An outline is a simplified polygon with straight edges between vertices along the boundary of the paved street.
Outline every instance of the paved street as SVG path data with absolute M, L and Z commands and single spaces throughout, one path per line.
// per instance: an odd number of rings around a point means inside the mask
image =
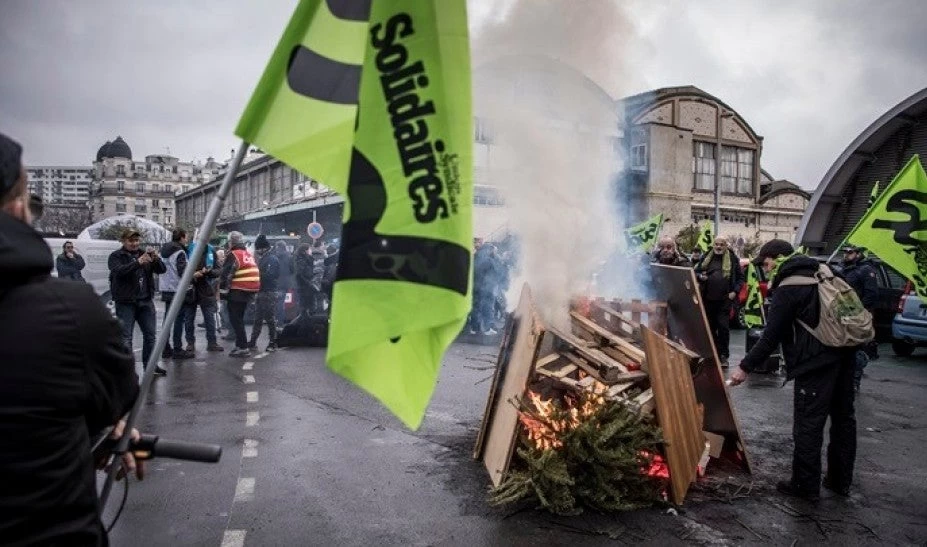
M 470 457 L 490 383 L 496 348 L 455 343 L 447 355 L 434 399 L 420 431 L 410 432 L 373 401 L 325 369 L 323 350 L 293 348 L 245 360 L 201 352 L 195 360 L 167 365 L 169 376 L 156 380 L 143 417 L 144 429 L 171 438 L 222 444 L 223 460 L 215 465 L 155 460 L 144 483 L 132 482 L 126 509 L 111 537 L 115 546 L 244 545 L 459 545 L 752 544 L 923 544 L 927 539 L 927 427 L 923 401 L 927 388 L 927 353 L 918 350 L 912 358 L 896 359 L 885 345 L 882 359 L 870 365 L 858 403 L 859 447 L 856 490 L 850 500 L 826 496 L 816 507 L 779 496 L 772 485 L 789 470 L 792 386 L 780 389 L 780 381 L 762 377 L 732 391 L 755 469 L 753 477 L 714 473 L 694 491 L 678 513 L 657 508 L 616 515 L 587 514 L 571 518 L 553 517 L 535 510 L 495 509 L 485 503 L 488 474 Z M 733 344 L 742 353 L 743 331 L 735 332 Z M 114 489 L 113 501 L 120 500 L 121 486 Z M 117 503 L 110 504 L 106 520 L 110 519 Z

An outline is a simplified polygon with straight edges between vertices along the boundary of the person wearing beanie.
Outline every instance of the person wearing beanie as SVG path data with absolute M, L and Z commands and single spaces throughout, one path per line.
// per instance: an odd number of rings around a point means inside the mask
M 271 247 L 265 235 L 261 234 L 257 237 L 255 244 L 260 280 L 260 288 L 256 296 L 255 314 L 250 341 L 248 346 L 250 350 L 255 350 L 257 346 L 257 340 L 260 335 L 263 324 L 267 323 L 269 341 L 266 351 L 271 352 L 276 351 L 277 347 L 276 340 L 277 336 L 276 323 L 276 303 L 279 297 L 278 292 L 280 276 L 280 262 L 275 253 L 271 252 Z
M 244 316 L 247 308 L 252 298 L 260 289 L 260 276 L 257 264 L 252 254 L 247 250 L 242 233 L 237 231 L 231 231 L 229 235 L 229 251 L 226 257 L 220 278 L 220 293 L 225 294 L 227 302 L 230 322 L 235 333 L 235 342 L 236 346 L 228 355 L 238 357 L 246 357 L 250 355 L 247 336 L 244 324 Z M 265 237 L 263 245 L 267 243 Z
M 825 423 L 830 418 L 830 442 L 827 452 L 827 474 L 823 481 L 824 487 L 841 496 L 847 496 L 852 482 L 856 448 L 856 424 L 854 406 L 855 349 L 824 346 L 809 330 L 819 325 L 820 302 L 817 284 L 787 284 L 780 286 L 785 279 L 796 276 L 813 278 L 821 266 L 815 259 L 794 252 L 792 245 L 782 240 L 772 240 L 763 245 L 754 262 L 772 275 L 770 287 L 770 308 L 762 336 L 730 376 L 729 384 L 736 386 L 745 381 L 748 373 L 759 367 L 781 343 L 787 374 L 786 381 L 794 380 L 793 443 L 792 474 L 790 479 L 778 482 L 777 489 L 782 493 L 812 501 L 819 499 L 822 472 L 821 453 Z M 798 324 L 800 319 L 808 328 Z
M 52 253 L 40 234 L 33 228 L 26 174 L 21 163 L 22 148 L 13 140 L 0 133 L 0 325 L 0 347 L 4 347 L 0 378 L 0 539 L 3 545 L 69 545 L 98 546 L 107 544 L 96 488 L 95 463 L 90 449 L 94 439 L 131 409 L 139 390 L 133 354 L 125 345 L 117 322 L 90 285 L 50 276 L 54 263 Z M 143 473 L 130 453 L 123 459 L 130 469 Z
M 874 315 L 878 301 L 878 293 L 877 274 L 871 263 L 865 256 L 865 249 L 854 245 L 845 245 L 842 250 L 844 254 L 841 266 L 841 274 L 846 281 L 854 290 L 860 299 L 865 309 Z M 856 355 L 855 389 L 859 391 L 865 368 L 870 360 L 878 358 L 878 343 L 875 340 L 859 348 Z

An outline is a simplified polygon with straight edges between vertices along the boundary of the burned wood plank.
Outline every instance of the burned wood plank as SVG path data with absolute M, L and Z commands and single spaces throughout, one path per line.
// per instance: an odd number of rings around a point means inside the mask
M 613 333 L 584 317 L 574 312 L 571 312 L 571 317 L 575 323 L 606 340 L 613 345 L 619 348 L 637 362 L 642 363 L 645 359 L 645 353 L 630 342 Z
M 608 368 L 603 369 L 595 366 L 585 359 L 578 355 L 572 352 L 565 352 L 563 355 L 575 365 L 591 376 L 602 383 L 608 384 L 615 383 L 609 378 L 620 373 L 617 368 L 613 369 L 615 373 L 611 374 Z
M 606 397 L 614 398 L 618 397 L 621 393 L 631 388 L 634 384 L 634 382 L 628 382 L 626 383 L 620 383 L 609 387 L 606 393 Z
M 639 413 L 643 416 L 652 413 L 656 404 L 652 388 L 647 389 L 634 398 L 633 402 L 639 410 Z

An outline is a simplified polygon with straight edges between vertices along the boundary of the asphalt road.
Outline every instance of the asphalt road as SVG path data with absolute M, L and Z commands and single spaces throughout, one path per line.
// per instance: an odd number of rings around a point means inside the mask
M 659 507 L 614 515 L 587 514 L 566 518 L 524 508 L 496 509 L 486 504 L 487 473 L 470 455 L 483 412 L 496 348 L 455 343 L 446 356 L 435 395 L 420 431 L 409 431 L 366 395 L 325 369 L 323 350 L 292 348 L 243 360 L 201 351 L 195 360 L 167 364 L 169 376 L 156 380 L 142 418 L 144 429 L 171 438 L 221 444 L 225 453 L 217 465 L 162 460 L 151 462 L 145 481 L 132 482 L 125 510 L 110 538 L 115 546 L 420 545 L 778 544 L 921 544 L 927 542 L 927 429 L 924 400 L 927 393 L 927 353 L 920 349 L 912 358 L 893 358 L 885 345 L 880 360 L 870 365 L 858 400 L 859 446 L 855 491 L 850 499 L 826 496 L 815 506 L 781 497 L 772 485 L 789 474 L 792 388 L 771 377 L 758 377 L 732 391 L 735 405 L 755 468 L 753 477 L 712 470 L 677 511 Z M 733 362 L 744 348 L 742 331 L 733 336 Z M 122 493 L 118 486 L 104 520 L 110 522 Z

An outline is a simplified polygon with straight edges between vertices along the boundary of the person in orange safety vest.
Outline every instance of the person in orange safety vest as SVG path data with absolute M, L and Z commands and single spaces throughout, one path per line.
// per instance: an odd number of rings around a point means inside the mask
M 229 243 L 230 249 L 225 261 L 220 278 L 220 290 L 227 301 L 230 321 L 235 334 L 235 348 L 230 352 L 229 356 L 244 357 L 251 356 L 244 324 L 244 317 L 246 309 L 256 293 L 260 290 L 260 276 L 257 264 L 252 254 L 246 249 L 241 232 L 233 231 L 229 233 Z

